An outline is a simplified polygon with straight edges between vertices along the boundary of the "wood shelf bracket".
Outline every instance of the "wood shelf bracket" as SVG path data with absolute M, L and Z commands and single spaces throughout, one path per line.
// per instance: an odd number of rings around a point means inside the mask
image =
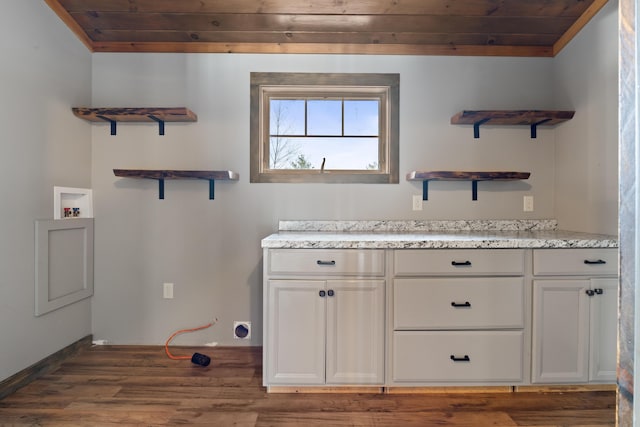
M 158 194 L 159 192 L 159 199 L 162 200 L 164 199 L 164 179 L 158 179 L 159 189 Z
M 148 117 L 152 120 L 157 122 L 159 127 L 159 134 L 160 136 L 164 136 L 165 134 L 165 121 L 156 117 L 153 115 L 148 115 Z
M 480 136 L 479 131 L 480 126 L 485 123 L 489 121 L 492 118 L 485 118 L 483 119 L 478 121 L 474 123 L 473 124 L 474 135 L 474 139 L 479 139 Z
M 537 137 L 537 127 L 552 120 L 551 118 L 547 118 L 534 123 L 532 123 L 531 126 L 531 137 L 532 139 L 536 139 Z
M 71 109 L 75 115 L 80 118 L 92 122 L 100 122 L 105 121 L 111 124 L 111 135 L 116 135 L 117 122 L 133 123 L 154 122 L 158 123 L 159 131 L 159 135 L 165 135 L 165 123 L 170 122 L 197 122 L 197 115 L 190 110 L 184 107 L 177 107 L 167 108 L 163 107 L 145 108 L 134 108 L 130 107 L 114 108 L 101 108 L 75 107 Z
M 472 185 L 472 199 L 473 201 L 477 201 L 478 197 L 478 180 L 473 180 L 471 181 Z M 429 180 L 424 180 L 423 183 L 423 195 L 422 200 L 424 201 L 428 201 L 428 186 Z
M 480 126 L 490 121 L 492 125 L 496 126 L 515 125 L 526 125 L 530 126 L 532 139 L 537 138 L 537 126 L 544 125 L 552 126 L 566 121 L 572 119 L 575 113 L 574 111 L 544 110 L 463 110 L 451 117 L 451 124 L 460 125 L 473 125 L 474 139 L 478 139 Z
M 422 200 L 427 202 L 428 198 L 429 181 L 471 181 L 472 187 L 472 200 L 477 202 L 478 196 L 478 181 L 504 181 L 525 180 L 530 177 L 530 172 L 503 172 L 499 171 L 487 172 L 448 171 L 411 171 L 406 177 L 408 181 L 422 181 L 423 191 L 423 195 Z
M 142 170 L 114 169 L 115 176 L 128 178 L 149 179 L 153 179 L 158 181 L 158 193 L 160 201 L 164 199 L 165 179 L 187 179 L 206 180 L 209 184 L 209 200 L 214 200 L 215 196 L 215 180 L 231 181 L 235 181 L 239 180 L 239 176 L 236 172 L 230 171 L 202 171 L 180 170 Z
M 117 121 L 101 115 L 97 115 L 95 116 L 105 121 L 110 123 L 110 135 L 114 137 L 117 133 Z M 152 120 L 158 123 L 159 129 L 159 135 L 164 136 L 165 134 L 165 121 L 156 117 L 152 115 L 148 115 L 147 117 Z
M 474 139 L 480 139 L 480 126 L 491 120 L 491 118 L 485 118 L 474 123 L 473 122 Z M 534 123 L 530 124 L 531 134 L 531 138 L 536 140 L 537 136 L 537 127 L 553 119 L 548 118 Z
M 96 117 L 100 119 L 110 123 L 110 135 L 114 136 L 115 135 L 117 134 L 117 123 L 116 121 L 102 115 L 96 115 Z
M 209 181 L 209 200 L 214 200 L 215 192 L 215 180 L 211 179 Z
M 209 185 L 209 200 L 214 200 L 215 198 L 215 180 L 213 179 L 208 179 Z M 165 188 L 164 183 L 165 179 L 163 178 L 159 178 L 158 181 L 159 186 L 158 191 L 159 197 L 157 197 L 161 200 L 164 200 L 164 190 Z

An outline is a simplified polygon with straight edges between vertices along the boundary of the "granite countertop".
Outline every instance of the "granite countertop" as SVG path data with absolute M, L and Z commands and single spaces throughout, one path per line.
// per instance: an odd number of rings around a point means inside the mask
M 445 249 L 484 248 L 618 248 L 617 236 L 558 230 L 556 220 L 457 220 L 453 221 L 280 221 L 278 232 L 262 239 L 262 248 L 309 248 L 316 249 L 341 248 L 392 249 L 431 248 Z

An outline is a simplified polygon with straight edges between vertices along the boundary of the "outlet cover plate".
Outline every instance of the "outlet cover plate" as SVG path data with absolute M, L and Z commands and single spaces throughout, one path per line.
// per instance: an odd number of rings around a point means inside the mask
M 534 197 L 532 196 L 524 196 L 523 199 L 523 211 L 526 212 L 530 212 L 534 211 Z
M 423 208 L 423 202 L 422 195 L 413 195 L 412 202 L 412 207 L 413 211 L 421 211 Z
M 163 298 L 166 299 L 173 299 L 174 295 L 173 290 L 174 284 L 172 283 L 164 283 L 163 286 Z

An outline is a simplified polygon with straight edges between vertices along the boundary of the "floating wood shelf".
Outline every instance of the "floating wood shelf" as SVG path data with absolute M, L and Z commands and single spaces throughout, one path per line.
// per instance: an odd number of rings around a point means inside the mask
M 164 199 L 164 180 L 169 179 L 200 179 L 209 181 L 209 199 L 214 200 L 214 183 L 216 180 L 229 181 L 237 181 L 239 177 L 238 173 L 231 171 L 185 170 L 152 170 L 130 169 L 114 169 L 114 175 L 119 177 L 145 179 L 154 179 L 159 181 L 159 199 Z
M 474 126 L 474 138 L 479 138 L 479 129 L 480 125 L 488 123 L 492 125 L 527 125 L 531 127 L 531 138 L 537 138 L 537 127 L 541 125 L 555 125 L 573 118 L 575 111 L 539 110 L 482 110 L 478 111 L 464 110 L 451 117 L 451 124 L 470 124 Z
M 524 180 L 530 178 L 530 172 L 495 171 L 485 172 L 453 171 L 412 171 L 406 176 L 407 181 L 423 181 L 423 200 L 428 200 L 428 181 L 472 181 L 472 200 L 477 200 L 477 183 L 480 181 L 503 181 Z
M 111 135 L 116 135 L 116 122 L 157 122 L 159 126 L 159 134 L 164 136 L 164 122 L 197 122 L 197 115 L 188 109 L 183 107 L 171 108 L 91 108 L 77 107 L 72 109 L 73 113 L 78 117 L 91 122 L 107 122 L 111 124 Z

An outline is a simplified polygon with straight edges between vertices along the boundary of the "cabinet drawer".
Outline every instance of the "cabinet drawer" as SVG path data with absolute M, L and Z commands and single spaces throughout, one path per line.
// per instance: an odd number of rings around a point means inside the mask
M 396 275 L 522 275 L 524 270 L 524 251 L 517 249 L 470 249 L 457 249 L 437 250 L 424 249 L 420 250 L 394 250 L 394 269 Z
M 290 249 L 271 249 L 269 253 L 269 274 L 324 275 L 322 276 L 337 275 L 378 276 L 384 275 L 384 250 L 340 250 Z
M 533 251 L 533 269 L 534 275 L 618 275 L 618 250 L 614 248 L 608 249 L 593 249 L 538 249 Z
M 401 331 L 394 333 L 393 380 L 400 382 L 521 382 L 523 378 L 523 331 L 483 331 L 457 332 L 419 331 L 413 332 Z
M 462 329 L 519 328 L 524 327 L 524 286 L 523 279 L 518 277 L 498 277 L 494 278 L 430 278 L 394 279 L 394 329 Z

